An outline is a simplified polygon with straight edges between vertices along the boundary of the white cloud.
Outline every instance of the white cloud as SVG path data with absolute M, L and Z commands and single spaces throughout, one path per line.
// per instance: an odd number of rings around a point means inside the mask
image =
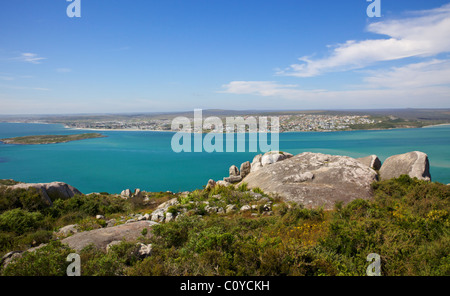
M 433 60 L 424 62 L 411 64 L 401 67 L 393 67 L 388 70 L 368 71 L 369 76 L 365 77 L 364 80 L 367 84 L 363 87 L 372 88 L 389 88 L 393 89 L 406 88 L 418 88 L 431 86 L 450 85 L 450 60 L 444 60 L 433 59 Z
M 47 59 L 43 57 L 39 57 L 37 54 L 33 53 L 20 53 L 22 54 L 18 57 L 14 58 L 15 59 L 24 62 L 26 62 L 34 64 L 40 64 L 42 60 L 43 60 Z
M 319 75 L 327 72 L 342 71 L 361 68 L 379 62 L 384 61 L 397 60 L 409 57 L 428 57 L 441 53 L 450 52 L 450 3 L 439 8 L 431 10 L 418 12 L 406 19 L 382 21 L 370 24 L 367 29 L 370 32 L 386 36 L 389 38 L 358 41 L 351 40 L 341 44 L 336 45 L 329 56 L 321 59 L 312 59 L 308 57 L 303 57 L 299 59 L 302 63 L 294 64 L 284 70 L 278 72 L 277 74 L 282 75 L 301 77 L 310 77 Z
M 272 81 L 233 81 L 228 84 L 221 86 L 226 89 L 222 93 L 245 94 L 255 94 L 263 96 L 276 96 L 284 93 L 285 98 L 289 92 L 293 92 L 295 94 L 298 92 L 297 85 L 281 85 L 276 83 Z
M 58 68 L 57 67 L 56 72 L 61 73 L 68 73 L 72 71 L 70 68 Z
M 252 95 L 263 97 L 267 97 L 270 101 L 276 100 L 278 103 L 278 109 L 289 108 L 301 109 L 310 108 L 336 109 L 343 108 L 386 108 L 390 107 L 394 108 L 417 107 L 450 107 L 450 87 L 445 85 L 439 86 L 425 86 L 417 88 L 394 88 L 376 89 L 368 87 L 361 89 L 357 89 L 341 91 L 329 90 L 307 90 L 291 85 L 286 85 L 277 83 L 270 81 L 234 81 L 222 86 L 225 90 L 221 93 Z M 446 106 L 441 105 L 444 102 L 448 102 Z
M 408 57 L 415 57 L 419 62 L 377 70 L 359 70 L 363 81 L 356 85 L 347 85 L 345 90 L 320 89 L 310 90 L 298 85 L 286 84 L 273 81 L 234 81 L 222 86 L 224 93 L 242 95 L 253 95 L 267 98 L 266 101 L 277 101 L 282 108 L 322 108 L 326 109 L 335 108 L 365 108 L 450 107 L 450 57 L 439 59 L 433 56 L 450 51 L 450 4 L 437 9 L 412 13 L 406 19 L 376 22 L 367 27 L 370 32 L 389 36 L 384 39 L 357 41 L 348 41 L 335 47 L 330 56 L 322 59 L 315 59 L 304 57 L 300 59 L 304 63 L 291 65 L 287 70 L 277 73 L 284 75 L 300 77 L 311 77 L 334 71 L 343 71 L 353 69 L 360 69 L 377 62 L 402 59 Z

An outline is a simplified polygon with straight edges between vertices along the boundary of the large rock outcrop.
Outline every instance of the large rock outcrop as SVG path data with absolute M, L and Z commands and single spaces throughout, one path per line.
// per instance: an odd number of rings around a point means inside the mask
M 76 195 L 80 195 L 82 194 L 79 190 L 72 186 L 62 182 L 52 182 L 50 183 L 23 183 L 10 186 L 8 187 L 14 190 L 15 189 L 27 189 L 34 188 L 38 190 L 46 203 L 51 206 L 53 201 L 57 199 L 67 199 L 72 197 Z
M 377 174 L 374 170 L 352 158 L 344 156 L 338 156 L 306 152 L 263 167 L 251 172 L 242 182 L 246 182 L 250 188 L 258 187 L 268 193 L 278 193 L 284 200 L 298 202 L 309 208 L 322 206 L 326 209 L 332 209 L 335 203 L 340 201 L 347 203 L 355 199 L 369 199 L 372 195 L 371 184 L 377 180 Z
M 111 227 L 104 228 L 88 231 L 75 233 L 75 234 L 60 241 L 67 245 L 72 249 L 79 251 L 88 245 L 93 244 L 97 248 L 101 250 L 106 250 L 106 248 L 112 241 L 133 241 L 143 235 L 142 232 L 144 228 L 150 229 L 153 225 L 159 224 L 152 221 L 139 221 L 137 222 L 129 223 Z M 146 237 L 147 236 L 151 235 L 151 231 L 147 231 Z
M 361 158 L 357 158 L 356 160 L 365 165 L 376 170 L 379 170 L 381 167 L 381 162 L 379 158 L 375 155 L 371 155 L 366 157 Z
M 382 180 L 388 180 L 386 179 L 396 178 L 404 174 L 408 175 L 412 178 L 416 177 L 421 180 L 431 181 L 431 176 L 429 170 L 429 162 L 427 154 L 419 151 L 415 151 L 407 153 L 396 155 L 390 157 L 385 160 L 379 172 Z

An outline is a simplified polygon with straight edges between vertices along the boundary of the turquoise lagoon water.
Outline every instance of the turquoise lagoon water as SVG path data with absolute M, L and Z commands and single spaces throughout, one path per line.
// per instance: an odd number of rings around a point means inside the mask
M 41 182 L 62 181 L 74 186 L 84 193 L 97 192 L 118 193 L 126 188 L 150 191 L 172 191 L 176 192 L 201 188 L 210 179 L 218 180 L 228 175 L 228 167 L 234 164 L 238 166 L 244 161 L 251 160 L 257 154 L 248 152 L 242 153 L 174 153 L 171 148 L 172 132 L 126 131 L 102 131 L 106 138 L 91 139 L 66 143 L 43 145 L 12 145 L 0 144 L 0 179 L 13 179 L 25 182 Z M 446 184 L 450 182 L 450 125 L 415 129 L 405 129 L 366 131 L 326 132 L 300 132 L 280 134 L 280 150 L 296 154 L 307 151 L 354 157 L 361 157 L 376 153 L 383 162 L 389 156 L 416 150 L 423 151 L 429 155 L 432 179 Z M 88 131 L 65 129 L 62 125 L 44 124 L 0 123 L 0 138 L 4 138 L 31 135 L 54 134 L 75 134 Z

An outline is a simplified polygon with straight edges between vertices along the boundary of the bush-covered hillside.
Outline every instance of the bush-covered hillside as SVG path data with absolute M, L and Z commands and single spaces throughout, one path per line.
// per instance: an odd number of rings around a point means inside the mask
M 234 204 L 238 207 L 251 202 L 251 195 L 245 185 L 237 189 L 220 187 L 195 191 L 187 195 L 177 195 L 181 204 L 168 210 L 176 213 L 181 206 L 187 208 L 187 213 L 175 221 L 160 224 L 152 228 L 153 236 L 139 241 L 152 244 L 152 254 L 144 259 L 138 256 L 134 241 L 113 246 L 108 254 L 88 246 L 80 252 L 82 275 L 308 275 L 365 275 L 368 264 L 366 257 L 371 253 L 380 254 L 382 262 L 381 269 L 382 275 L 450 275 L 450 186 L 411 179 L 407 175 L 402 177 L 373 184 L 374 198 L 370 200 L 356 200 L 346 205 L 337 205 L 333 211 L 325 211 L 321 209 L 305 209 L 301 205 L 285 203 L 274 197 L 266 195 L 257 189 L 253 190 L 266 196 L 272 211 L 267 213 L 260 205 L 246 212 L 237 211 L 226 214 L 210 214 L 205 208 L 205 204 Z M 33 252 L 28 252 L 1 270 L 2 275 L 64 275 L 68 264 L 65 259 L 72 251 L 57 240 L 53 232 L 65 225 L 77 223 L 84 231 L 105 226 L 105 220 L 94 218 L 99 214 L 118 219 L 131 213 L 151 213 L 157 205 L 174 197 L 168 193 L 153 193 L 149 195 L 150 202 L 144 203 L 132 199 L 126 200 L 113 195 L 102 194 L 76 197 L 66 200 L 56 200 L 52 208 L 46 208 L 38 202 L 39 192 L 17 190 L 13 191 L 1 186 L 0 193 L 0 256 L 14 250 L 23 250 L 44 243 L 49 244 Z

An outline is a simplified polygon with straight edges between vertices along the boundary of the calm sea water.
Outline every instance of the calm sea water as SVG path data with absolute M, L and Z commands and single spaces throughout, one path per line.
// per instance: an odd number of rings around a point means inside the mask
M 0 144 L 0 179 L 13 179 L 25 182 L 41 182 L 62 181 L 74 186 L 84 193 L 99 192 L 119 193 L 124 189 L 138 188 L 148 191 L 182 191 L 200 188 L 210 179 L 218 180 L 228 175 L 228 167 L 234 164 L 238 166 L 245 161 L 251 161 L 257 153 L 174 153 L 171 148 L 171 140 L 173 133 L 167 132 L 129 131 L 102 131 L 106 138 L 92 139 L 65 143 L 45 145 L 12 145 Z M 450 125 L 415 129 L 405 129 L 370 131 L 330 132 L 301 132 L 280 134 L 280 150 L 296 154 L 307 151 L 354 157 L 361 157 L 376 153 L 383 162 L 389 156 L 416 150 L 423 151 L 429 155 L 432 179 L 446 184 L 450 182 Z M 65 129 L 62 125 L 42 124 L 0 123 L 0 138 L 4 138 L 31 135 L 54 134 L 77 134 L 85 131 Z

